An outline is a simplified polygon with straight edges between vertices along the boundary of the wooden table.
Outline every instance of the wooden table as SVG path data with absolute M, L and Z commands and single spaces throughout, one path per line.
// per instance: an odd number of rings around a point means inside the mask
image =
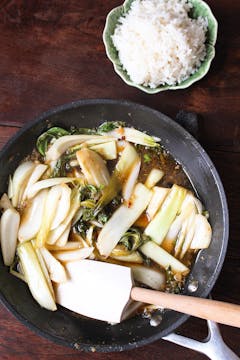
M 148 95 L 134 88 L 129 87 L 114 73 L 112 65 L 106 57 L 102 37 L 102 33 L 107 13 L 122 2 L 115 0 L 68 0 L 43 0 L 39 1 L 15 0 L 0 0 L 0 43 L 1 47 L 0 68 L 0 148 L 23 125 L 42 112 L 55 106 L 83 98 L 124 98 L 150 106 L 174 118 L 179 110 L 191 111 L 200 114 L 200 141 L 217 167 L 223 182 L 228 199 L 230 215 L 230 234 L 228 250 L 223 269 L 212 293 L 213 298 L 240 304 L 240 254 L 239 250 L 240 222 L 239 218 L 240 200 L 240 134 L 239 103 L 239 70 L 240 46 L 238 33 L 240 2 L 235 0 L 207 0 L 219 22 L 219 32 L 216 57 L 207 76 L 196 84 L 185 90 L 164 92 L 156 95 Z M 162 340 L 150 345 L 124 353 L 106 354 L 94 354 L 82 353 L 56 345 L 34 334 L 15 319 L 4 307 L 0 304 L 0 359 L 69 359 L 78 357 L 82 359 L 153 359 L 205 359 L 204 355 L 177 346 Z M 205 338 L 207 330 L 205 322 L 191 318 L 178 330 L 181 334 L 198 339 Z M 220 326 L 225 342 L 240 356 L 240 331 L 236 328 Z

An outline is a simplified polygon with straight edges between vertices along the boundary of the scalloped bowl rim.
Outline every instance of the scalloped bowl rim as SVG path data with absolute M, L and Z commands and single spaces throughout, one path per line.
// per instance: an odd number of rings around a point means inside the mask
M 109 41 L 107 39 L 107 35 L 109 31 L 109 26 L 110 20 L 115 13 L 122 9 L 124 10 L 123 12 L 126 13 L 126 11 L 124 9 L 129 0 L 125 0 L 122 5 L 116 7 L 111 10 L 106 17 L 106 21 L 102 36 L 107 56 L 112 63 L 115 71 L 122 79 L 124 82 L 130 86 L 135 87 L 149 94 L 155 94 L 167 90 L 173 90 L 184 89 L 190 86 L 204 77 L 208 72 L 210 68 L 212 61 L 215 56 L 215 49 L 214 45 L 216 44 L 218 28 L 218 23 L 209 6 L 205 1 L 201 0 L 196 0 L 205 7 L 214 24 L 213 39 L 211 43 L 207 44 L 211 51 L 208 60 L 205 64 L 203 71 L 197 77 L 193 78 L 190 77 L 181 83 L 177 85 L 161 85 L 155 88 L 148 87 L 135 83 L 131 80 L 126 77 L 127 73 L 123 68 L 119 68 L 117 64 L 116 65 L 116 60 L 111 54 Z M 196 70 L 198 71 L 200 70 L 203 64 Z

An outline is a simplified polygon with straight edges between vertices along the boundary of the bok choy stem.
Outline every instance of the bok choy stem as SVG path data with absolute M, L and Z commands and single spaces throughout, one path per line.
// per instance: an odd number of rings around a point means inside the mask
M 134 166 L 139 163 L 139 158 L 138 154 L 135 149 L 131 144 L 127 144 L 124 149 L 122 153 L 120 158 L 117 163 L 113 173 L 107 186 L 103 188 L 102 195 L 98 202 L 96 209 L 96 212 L 100 210 L 115 198 L 121 190 L 125 182 L 129 177 Z M 138 172 L 135 173 L 138 175 Z M 133 182 L 134 185 L 134 181 Z
M 100 233 L 97 240 L 97 246 L 99 251 L 102 256 L 108 257 L 121 238 L 126 232 L 134 223 L 139 217 L 146 208 L 150 200 L 151 195 L 151 191 L 146 188 L 142 183 L 138 183 L 135 187 L 132 197 L 130 200 L 131 205 L 122 204 L 113 214 L 109 221 L 105 224 Z
M 175 218 L 188 191 L 184 188 L 174 184 L 171 189 L 169 193 L 163 203 L 160 209 L 157 213 L 153 219 L 145 229 L 145 234 L 151 237 L 156 243 L 160 245 L 166 235 L 171 224 Z
M 42 271 L 41 267 L 34 249 L 31 242 L 26 242 L 18 246 L 17 251 L 21 264 L 24 274 L 26 280 L 33 297 L 41 306 L 49 310 L 55 311 L 57 308 L 52 294 L 50 290 L 46 279 Z
M 154 261 L 165 269 L 169 268 L 169 265 L 173 271 L 177 273 L 188 273 L 189 269 L 182 263 L 163 249 L 153 241 L 148 241 L 148 242 L 141 246 L 140 251 L 146 256 Z

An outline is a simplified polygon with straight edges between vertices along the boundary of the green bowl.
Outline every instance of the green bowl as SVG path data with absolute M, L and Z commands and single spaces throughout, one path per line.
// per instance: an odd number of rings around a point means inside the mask
M 134 0 L 125 0 L 122 6 L 116 7 L 108 14 L 103 34 L 103 39 L 105 46 L 107 56 L 112 62 L 116 72 L 128 85 L 133 86 L 149 94 L 154 94 L 166 90 L 172 90 L 183 89 L 188 87 L 205 76 L 215 55 L 215 50 L 214 46 L 217 38 L 217 34 L 218 24 L 209 6 L 203 0 L 188 0 L 193 6 L 189 15 L 194 18 L 201 16 L 208 18 L 208 27 L 206 43 L 206 56 L 197 71 L 188 78 L 177 85 L 161 85 L 155 88 L 152 88 L 134 83 L 124 69 L 118 57 L 118 52 L 113 44 L 111 36 L 113 35 L 116 26 L 120 17 L 125 15 L 129 10 Z

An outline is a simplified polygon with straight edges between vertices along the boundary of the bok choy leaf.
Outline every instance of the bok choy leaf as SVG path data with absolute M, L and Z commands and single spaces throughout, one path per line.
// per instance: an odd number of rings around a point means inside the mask
M 132 193 L 137 181 L 139 174 L 141 165 L 141 161 L 140 158 L 134 162 L 130 171 L 129 174 L 126 179 L 123 183 L 122 188 L 122 194 L 125 201 L 129 201 L 130 197 L 131 197 Z
M 149 240 L 149 237 L 142 233 L 139 229 L 132 227 L 123 235 L 119 241 L 119 244 L 121 244 L 130 252 L 137 250 L 144 242 Z
M 151 237 L 156 243 L 160 245 L 164 239 L 168 231 L 171 224 L 175 218 L 178 212 L 187 193 L 187 190 L 184 188 L 174 184 L 171 189 L 169 193 L 163 203 L 160 209 L 157 213 L 153 219 L 145 229 L 145 234 Z
M 46 161 L 49 162 L 53 160 L 56 160 L 71 147 L 75 145 L 79 145 L 83 143 L 88 140 L 100 139 L 103 140 L 107 139 L 111 142 L 112 138 L 107 136 L 95 135 L 88 135 L 82 134 L 84 135 L 67 135 L 60 138 L 55 141 L 49 148 L 45 155 L 46 157 Z
M 32 200 L 28 202 L 22 213 L 20 225 L 18 233 L 18 239 L 21 243 L 22 242 L 34 239 L 37 235 L 40 229 L 41 224 L 43 216 L 46 198 L 47 198 L 48 191 L 49 190 L 45 189 L 41 191 L 40 191 Z
M 156 270 L 142 265 L 134 265 L 132 266 L 131 267 L 132 271 L 134 280 L 135 280 L 143 284 L 148 286 L 153 289 L 158 290 L 163 290 L 165 285 L 166 277 L 163 271 Z
M 154 261 L 165 269 L 171 267 L 172 270 L 177 273 L 188 273 L 189 269 L 182 263 L 163 249 L 153 241 L 149 241 L 140 247 L 140 251 L 146 256 L 152 260 Z
M 101 133 L 105 133 L 113 130 L 120 127 L 122 127 L 126 124 L 124 122 L 116 121 L 113 121 L 109 122 L 105 122 L 100 125 L 97 130 L 97 132 L 101 134 Z
M 70 209 L 71 197 L 71 189 L 65 184 L 60 184 L 62 185 L 57 185 L 59 190 L 59 200 L 57 204 L 56 210 L 51 226 L 51 230 L 53 230 L 59 226 L 66 217 Z
M 141 264 L 143 263 L 143 259 L 141 255 L 138 251 L 134 251 L 126 255 L 116 255 L 110 254 L 110 258 L 123 262 L 127 262 L 132 263 Z
M 70 133 L 66 130 L 62 128 L 58 127 L 52 127 L 38 137 L 36 144 L 37 149 L 42 156 L 45 156 L 45 154 L 50 144 L 53 140 L 69 134 Z
M 162 178 L 164 176 L 164 172 L 162 170 L 155 168 L 153 168 L 150 172 L 145 182 L 145 186 L 146 186 L 150 189 L 154 187 Z
M 39 263 L 38 258 L 32 245 L 31 242 L 25 242 L 18 246 L 17 251 L 24 274 L 26 280 L 33 297 L 41 306 L 49 310 L 53 311 L 57 310 L 54 297 L 49 287 L 48 283 Z
M 19 165 L 15 171 L 12 180 L 12 197 L 8 194 L 12 201 L 13 206 L 16 207 L 20 204 L 23 193 L 26 185 L 36 165 L 31 161 L 26 161 Z
M 194 223 L 194 227 L 195 229 L 192 241 L 190 247 L 192 249 L 201 249 L 206 248 L 210 245 L 212 234 L 212 230 L 210 225 L 206 217 L 200 214 L 196 214 L 195 216 Z
M 169 188 L 159 187 L 156 186 L 152 188 L 152 190 L 153 192 L 151 200 L 146 211 L 148 217 L 152 220 L 156 214 L 163 202 L 170 190 Z
M 115 138 L 119 139 L 123 139 L 132 143 L 149 147 L 159 147 L 159 143 L 158 142 L 160 139 L 151 136 L 146 134 L 146 133 L 140 131 L 133 128 L 125 127 L 119 127 L 107 133 L 106 134 L 106 135 L 115 137 Z
M 134 223 L 139 217 L 146 208 L 150 200 L 151 195 L 151 191 L 146 188 L 143 184 L 139 183 L 135 186 L 132 197 L 129 205 L 123 204 L 114 212 L 112 216 L 104 226 L 101 231 L 98 237 L 97 242 L 97 247 L 99 251 L 102 256 L 108 257 L 121 238 L 126 232 Z
M 53 187 L 52 187 L 48 192 L 44 206 L 43 214 L 40 228 L 36 238 L 36 246 L 40 248 L 41 247 L 45 244 L 48 238 L 49 233 L 51 229 L 52 223 L 56 213 L 59 200 L 61 196 L 61 186 L 57 185 Z
M 101 156 L 94 151 L 87 148 L 84 148 L 76 152 L 77 159 L 81 168 L 82 171 L 87 180 L 88 184 L 90 184 L 99 187 L 108 185 L 110 178 L 110 176 L 106 165 L 104 161 Z
M 197 208 L 195 204 L 195 199 L 193 195 L 189 192 L 188 192 L 182 204 L 178 214 L 172 223 L 166 235 L 166 236 L 161 245 L 165 250 L 171 253 L 175 246 L 175 254 L 178 254 L 182 246 L 184 239 L 186 233 L 187 236 L 188 231 L 188 227 L 187 223 L 190 216 L 197 213 Z
M 0 199 L 0 209 L 6 210 L 10 208 L 13 208 L 13 206 L 7 194 L 5 192 Z
M 110 142 L 106 142 L 99 144 L 94 145 L 89 147 L 92 151 L 93 150 L 99 154 L 106 160 L 113 160 L 117 158 L 117 152 L 116 141 L 108 141 Z
M 12 208 L 8 208 L 8 209 L 4 211 L 1 218 L 0 227 L 1 250 L 2 250 L 3 261 L 6 266 L 10 266 L 13 262 L 16 250 L 17 242 L 17 236 L 19 227 L 20 219 L 20 215 L 16 210 Z
M 40 179 L 45 172 L 47 170 L 48 166 L 43 164 L 38 164 L 34 169 L 28 181 L 23 194 L 22 197 L 21 201 L 24 202 L 27 197 L 28 191 L 30 187 Z
M 40 248 L 40 251 L 44 260 L 49 273 L 50 279 L 55 282 L 58 283 L 66 282 L 67 278 L 66 272 L 65 269 L 61 263 L 44 247 Z
M 53 252 L 53 256 L 60 261 L 63 262 L 77 261 L 85 259 L 89 257 L 92 253 L 94 249 L 93 247 L 85 247 L 78 249 L 74 250 L 62 251 L 55 251 Z
M 135 149 L 131 144 L 127 144 L 124 149 L 119 160 L 118 161 L 109 182 L 108 186 L 103 188 L 102 195 L 97 205 L 96 211 L 98 211 L 105 206 L 115 198 L 121 190 L 125 183 L 125 190 L 126 194 L 124 195 L 129 195 L 130 189 L 130 184 L 132 189 L 132 185 L 135 186 L 136 176 L 139 172 L 139 158 L 138 154 Z M 131 171 L 135 166 L 137 171 L 134 171 L 134 178 L 131 177 Z M 127 179 L 130 179 L 131 183 L 128 183 Z M 128 191 L 126 190 L 128 186 Z
M 75 181 L 79 183 L 83 182 L 82 179 L 75 178 L 71 177 L 61 177 L 59 178 L 51 178 L 38 181 L 32 185 L 30 187 L 27 194 L 28 199 L 30 199 L 34 197 L 40 190 L 49 188 L 53 186 L 60 185 L 66 183 L 71 183 Z

